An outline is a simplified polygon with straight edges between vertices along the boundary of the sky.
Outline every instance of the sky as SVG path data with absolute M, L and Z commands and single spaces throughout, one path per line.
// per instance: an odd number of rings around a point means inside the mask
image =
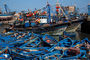
M 28 9 L 33 10 L 36 8 L 38 9 L 46 6 L 47 1 L 49 2 L 51 6 L 55 5 L 57 1 L 57 0 L 0 0 L 0 9 L 1 7 L 3 11 L 4 10 L 4 6 L 2 6 L 6 3 L 11 11 L 15 11 L 28 10 Z M 90 0 L 59 0 L 59 3 L 63 6 L 68 6 L 75 5 L 78 9 L 79 7 L 79 11 L 82 12 L 87 12 L 88 11 L 87 7 L 89 3 L 90 5 Z

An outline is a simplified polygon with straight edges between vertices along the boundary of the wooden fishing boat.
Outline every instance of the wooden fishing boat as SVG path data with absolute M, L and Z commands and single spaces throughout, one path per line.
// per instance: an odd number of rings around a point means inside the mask
M 58 60 L 59 58 L 63 53 L 63 51 L 61 50 L 57 51 L 56 51 L 43 55 L 42 55 L 40 59 L 43 60 Z
M 73 40 L 70 38 L 66 38 L 64 39 L 60 34 L 59 39 L 60 37 L 59 41 L 58 41 L 49 35 L 48 34 L 42 35 L 35 34 L 33 33 L 20 32 L 16 31 L 18 32 L 14 32 L 11 34 L 9 33 L 5 35 L 5 34 L 0 35 L 0 57 L 1 57 L 0 59 L 8 59 L 12 57 L 13 60 L 33 60 L 31 59 L 36 60 L 41 59 L 41 60 L 45 59 L 44 60 L 50 59 L 53 60 L 57 60 L 61 59 L 60 60 L 72 59 L 76 59 L 80 58 L 78 59 L 86 58 L 86 56 L 89 51 L 90 45 L 90 41 L 86 38 L 80 41 L 78 40 Z M 9 53 L 5 53 L 6 50 L 7 50 L 11 51 Z M 6 49 L 7 45 L 9 48 Z M 40 46 L 41 45 L 43 46 Z M 45 46 L 46 45 L 48 46 Z
M 30 60 L 34 59 L 38 59 L 40 55 L 46 54 L 48 51 L 46 49 L 48 48 L 39 47 L 41 48 L 34 48 L 30 47 L 32 48 L 28 47 L 30 48 L 26 47 L 27 48 L 23 47 L 25 48 L 20 48 L 12 49 L 12 56 L 14 60 L 16 59 L 20 59 L 23 60 L 24 59 L 28 60 L 32 59 Z
M 27 47 L 34 47 L 38 46 L 41 42 L 40 38 L 39 37 L 35 37 L 35 38 L 29 41 L 21 46 L 19 47 L 23 47 L 22 48 L 26 46 Z
M 51 31 L 43 33 L 42 34 L 54 35 L 63 35 L 63 32 L 67 29 L 67 25 L 66 27 L 64 26 L 60 26 L 63 27 L 54 31 Z
M 4 48 L 0 49 L 0 60 L 12 60 L 12 57 L 10 56 L 10 51 L 8 47 L 4 47 Z M 0 45 L 1 46 L 1 45 Z M 1 47 L 0 48 L 1 48 Z
M 71 38 L 66 38 L 66 39 L 59 41 L 61 42 L 57 43 L 63 47 L 71 47 L 73 43 Z
M 81 59 L 86 58 L 86 51 L 84 50 L 80 50 L 77 48 L 68 48 L 64 50 L 63 48 L 60 49 L 51 51 L 51 53 L 46 54 L 41 57 L 41 58 L 45 60 L 50 59 L 55 60 L 60 59 L 60 60 L 73 59 Z
M 58 41 L 49 35 L 47 34 L 45 34 L 42 39 L 43 39 L 43 41 L 52 46 L 53 46 L 53 45 L 58 43 Z
M 0 21 L 3 21 L 1 22 L 5 21 L 9 21 L 13 19 L 13 16 L 8 14 L 0 14 Z
M 71 48 L 69 49 L 64 51 L 64 55 L 63 55 L 61 59 L 60 57 L 61 60 L 72 59 L 79 59 L 80 58 L 81 59 L 86 58 L 86 52 L 87 51 L 76 48 Z
M 51 52 L 55 50 L 66 49 L 72 46 L 73 43 L 71 39 L 69 38 L 65 38 L 67 39 L 64 39 L 60 41 L 49 49 L 47 50 L 50 51 L 51 51 Z
M 71 37 L 76 37 L 76 33 L 74 32 L 68 32 L 64 31 L 63 34 L 64 36 Z
M 63 23 L 65 24 L 62 23 L 60 24 L 42 24 L 38 25 L 31 27 L 33 26 L 29 27 L 24 28 L 26 27 L 23 27 L 19 28 L 21 27 L 17 28 L 19 27 L 14 27 L 15 31 L 17 29 L 18 30 L 22 30 L 20 31 L 25 30 L 23 31 L 28 30 L 31 32 L 38 33 L 50 32 L 58 30 L 65 30 L 67 26 L 68 23 Z

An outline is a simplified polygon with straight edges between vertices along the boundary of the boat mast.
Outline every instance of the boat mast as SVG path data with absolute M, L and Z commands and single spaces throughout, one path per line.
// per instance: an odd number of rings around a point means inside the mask
M 67 16 L 59 3 L 59 0 L 57 0 L 57 4 L 59 5 L 61 10 L 65 16 L 66 18 L 67 20 L 68 18 L 68 16 Z
M 56 12 L 57 16 L 58 16 L 60 12 L 59 13 L 60 5 L 58 0 L 57 0 L 56 7 Z
M 2 14 L 1 7 L 0 8 L 0 14 Z
M 6 14 L 7 12 L 8 14 L 7 6 L 8 5 L 4 4 Z
M 10 13 L 10 9 L 8 8 L 7 4 L 4 4 L 4 6 L 6 14 L 9 14 Z
M 51 21 L 51 14 L 50 9 L 50 5 L 47 0 L 47 16 L 48 14 L 47 19 L 47 23 L 50 23 Z

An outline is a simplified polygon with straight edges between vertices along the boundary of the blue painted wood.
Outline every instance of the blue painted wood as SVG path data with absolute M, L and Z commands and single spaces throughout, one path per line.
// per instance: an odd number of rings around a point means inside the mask
M 42 37 L 43 41 L 52 46 L 57 43 L 59 42 L 54 38 L 47 34 L 46 34 Z M 46 41 L 49 40 L 51 42 Z

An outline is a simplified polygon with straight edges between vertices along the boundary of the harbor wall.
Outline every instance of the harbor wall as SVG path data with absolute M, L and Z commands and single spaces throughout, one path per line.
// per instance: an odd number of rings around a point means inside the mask
M 81 25 L 81 32 L 85 33 L 90 34 L 90 21 L 84 21 Z
M 90 34 L 90 5 L 88 5 L 88 17 L 84 19 L 82 24 L 81 25 L 81 32 L 85 33 Z

